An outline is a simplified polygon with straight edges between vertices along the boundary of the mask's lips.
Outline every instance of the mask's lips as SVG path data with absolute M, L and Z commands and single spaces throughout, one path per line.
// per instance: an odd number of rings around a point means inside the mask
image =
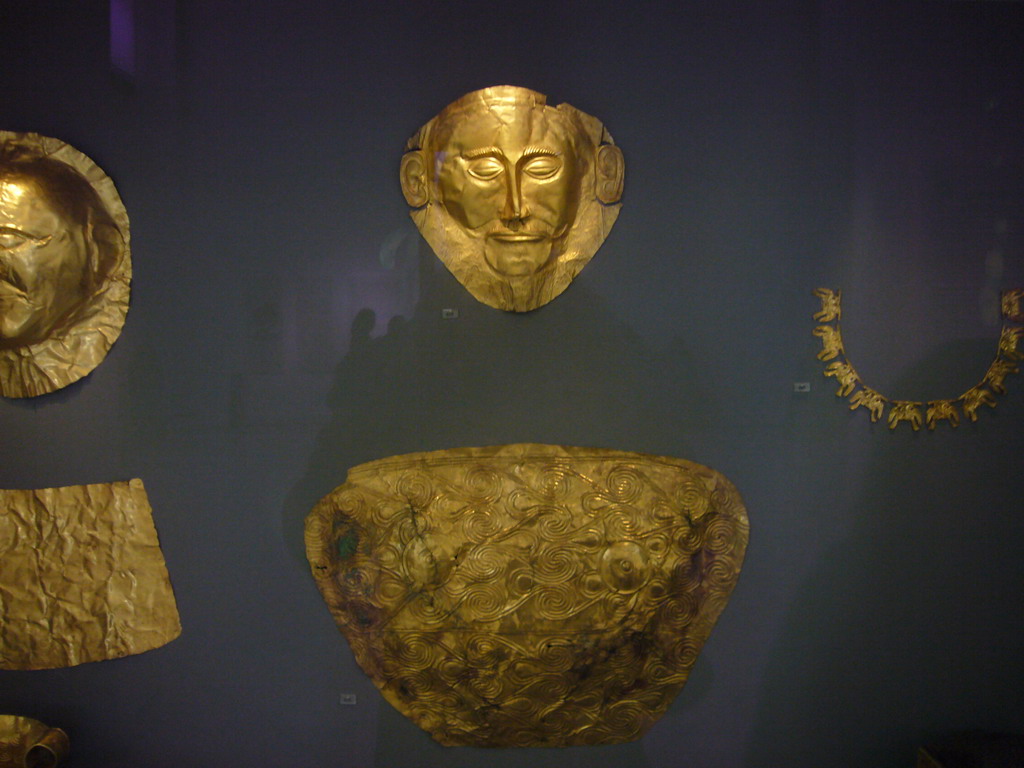
M 545 235 L 528 233 L 491 233 L 489 237 L 503 242 L 512 243 L 526 243 L 539 242 L 547 239 Z

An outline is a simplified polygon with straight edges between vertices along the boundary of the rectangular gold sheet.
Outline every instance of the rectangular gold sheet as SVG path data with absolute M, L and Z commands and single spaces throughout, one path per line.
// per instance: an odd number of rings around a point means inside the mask
M 31 490 L 0 490 L 0 669 L 38 669 L 63 667 L 139 653 L 159 647 L 179 636 L 181 629 L 176 604 L 142 480 Z

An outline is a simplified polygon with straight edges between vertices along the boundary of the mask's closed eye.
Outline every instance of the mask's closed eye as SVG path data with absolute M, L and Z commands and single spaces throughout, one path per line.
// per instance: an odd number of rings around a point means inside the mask
M 12 250 L 26 243 L 32 243 L 38 245 L 44 245 L 51 239 L 50 236 L 39 238 L 31 235 L 20 230 L 8 227 L 0 227 L 0 250 Z
M 562 166 L 561 160 L 555 156 L 547 155 L 542 155 L 530 159 L 526 161 L 522 168 L 522 172 L 526 175 L 536 179 L 547 179 L 552 177 L 558 173 Z
M 489 181 L 495 179 L 503 173 L 505 169 L 503 163 L 497 159 L 490 156 L 471 160 L 467 163 L 467 172 L 475 178 L 485 181 Z

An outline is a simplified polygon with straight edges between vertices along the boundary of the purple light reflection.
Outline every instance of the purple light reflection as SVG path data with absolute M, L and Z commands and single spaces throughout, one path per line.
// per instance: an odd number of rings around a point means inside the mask
M 135 74 L 135 36 L 134 13 L 134 0 L 110 0 L 110 53 L 111 63 L 115 69 L 133 78 Z

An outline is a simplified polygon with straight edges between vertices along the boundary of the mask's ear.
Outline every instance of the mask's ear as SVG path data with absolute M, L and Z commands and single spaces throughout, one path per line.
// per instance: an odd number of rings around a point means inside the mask
M 599 201 L 607 205 L 619 202 L 622 195 L 624 180 L 624 159 L 621 151 L 616 145 L 604 144 L 597 149 L 596 156 L 596 195 Z
M 400 178 L 403 194 L 410 207 L 417 208 L 426 205 L 429 200 L 427 167 L 424 161 L 424 153 L 417 149 L 405 153 L 402 158 L 400 172 Z
M 109 220 L 104 221 L 105 217 L 97 217 L 91 209 L 83 233 L 88 255 L 88 278 L 91 284 L 90 289 L 94 291 L 99 290 L 105 282 L 120 266 L 125 250 L 124 239 L 119 229 Z

